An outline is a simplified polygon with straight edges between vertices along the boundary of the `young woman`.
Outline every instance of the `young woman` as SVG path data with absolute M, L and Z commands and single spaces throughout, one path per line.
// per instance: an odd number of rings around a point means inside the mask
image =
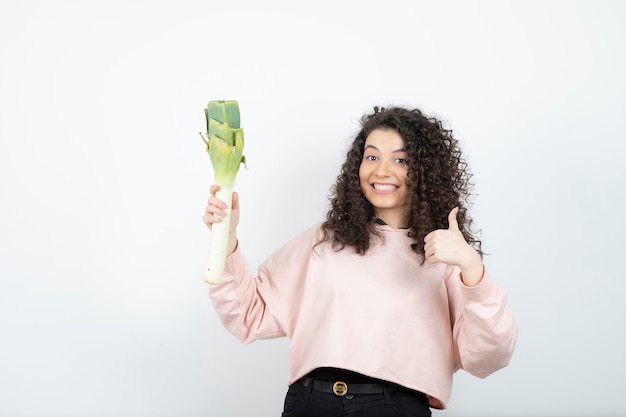
M 285 336 L 290 338 L 288 390 L 282 416 L 353 416 L 357 417 L 412 416 L 431 416 L 431 408 L 445 409 L 451 394 L 453 372 L 462 369 L 482 378 L 507 365 L 515 348 L 517 329 L 502 288 L 492 280 L 482 261 L 481 241 L 471 232 L 472 222 L 467 211 L 471 176 L 452 132 L 443 128 L 442 123 L 416 109 L 375 107 L 372 114 L 365 115 L 336 181 L 326 221 L 301 233 L 269 257 L 254 276 L 237 244 L 236 229 L 239 217 L 238 194 L 233 195 L 231 219 L 224 219 L 226 205 L 214 196 L 218 188 L 213 185 L 203 219 L 210 228 L 214 222 L 230 221 L 229 255 L 222 284 L 210 286 L 210 297 L 225 327 L 243 342 Z

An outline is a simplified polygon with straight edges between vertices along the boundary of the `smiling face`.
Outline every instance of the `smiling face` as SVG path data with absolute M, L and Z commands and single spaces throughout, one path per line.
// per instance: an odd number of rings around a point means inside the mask
M 404 141 L 398 132 L 391 129 L 375 129 L 367 136 L 364 146 L 364 153 L 359 170 L 359 175 L 361 188 L 367 199 L 375 208 L 378 217 L 394 228 L 406 227 L 408 222 L 408 208 L 406 204 L 408 191 L 407 184 L 408 167 Z

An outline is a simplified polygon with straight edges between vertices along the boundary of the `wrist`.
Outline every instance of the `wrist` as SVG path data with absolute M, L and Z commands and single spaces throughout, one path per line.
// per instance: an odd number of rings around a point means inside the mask
M 472 250 L 474 255 L 469 259 L 467 263 L 458 266 L 461 268 L 461 280 L 465 286 L 472 287 L 478 285 L 482 280 L 484 273 L 484 266 L 482 260 L 480 256 L 476 251 Z
M 238 240 L 235 233 L 231 233 L 229 236 L 228 243 L 227 252 L 227 256 L 233 253 L 237 248 L 238 244 Z

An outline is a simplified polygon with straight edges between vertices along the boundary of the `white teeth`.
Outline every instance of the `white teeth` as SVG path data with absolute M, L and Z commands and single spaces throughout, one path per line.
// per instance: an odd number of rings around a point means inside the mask
M 399 187 L 389 184 L 374 184 L 374 187 L 376 190 L 387 191 L 393 190 Z

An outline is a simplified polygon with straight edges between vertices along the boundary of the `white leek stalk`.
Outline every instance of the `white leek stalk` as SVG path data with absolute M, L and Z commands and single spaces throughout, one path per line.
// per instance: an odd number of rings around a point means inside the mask
M 207 125 L 207 139 L 203 138 L 207 148 L 214 171 L 214 183 L 220 187 L 215 196 L 227 204 L 226 215 L 223 222 L 215 223 L 211 226 L 210 244 L 206 267 L 203 274 L 203 278 L 207 283 L 216 284 L 221 283 L 224 269 L 230 229 L 230 221 L 233 191 L 237 174 L 241 163 L 246 163 L 243 154 L 243 130 L 240 126 L 240 115 L 237 101 L 231 100 L 209 101 L 205 114 Z

